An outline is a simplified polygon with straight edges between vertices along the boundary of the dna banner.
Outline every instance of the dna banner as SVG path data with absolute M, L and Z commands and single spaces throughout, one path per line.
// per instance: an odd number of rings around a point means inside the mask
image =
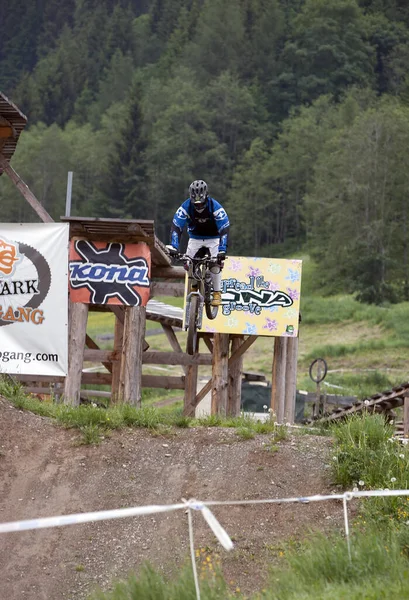
M 221 285 L 222 305 L 219 309 L 218 316 L 213 321 L 203 317 L 202 331 L 223 333 L 266 336 L 283 336 L 296 337 L 298 332 L 300 303 L 302 260 L 257 258 L 229 256 L 224 265 Z

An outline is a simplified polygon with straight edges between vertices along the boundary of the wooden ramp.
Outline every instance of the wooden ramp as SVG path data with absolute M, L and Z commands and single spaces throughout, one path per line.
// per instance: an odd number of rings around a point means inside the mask
M 395 415 L 392 410 L 405 405 L 405 398 L 409 400 L 409 382 L 405 382 L 391 389 L 373 395 L 367 398 L 343 407 L 339 407 L 328 413 L 313 418 L 309 422 L 326 424 L 340 421 L 353 414 L 360 414 L 364 411 L 370 413 L 382 413 L 394 419 Z M 395 421 L 396 436 L 402 436 L 404 433 L 404 426 L 403 421 Z

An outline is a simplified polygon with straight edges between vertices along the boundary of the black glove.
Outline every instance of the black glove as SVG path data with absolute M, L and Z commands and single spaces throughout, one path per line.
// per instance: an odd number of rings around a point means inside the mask
M 222 251 L 221 252 L 219 251 L 217 255 L 217 263 L 221 266 L 223 266 L 224 262 L 226 258 L 226 252 Z
M 178 255 L 178 251 L 174 246 L 170 245 L 166 245 L 166 248 L 170 256 L 174 256 Z

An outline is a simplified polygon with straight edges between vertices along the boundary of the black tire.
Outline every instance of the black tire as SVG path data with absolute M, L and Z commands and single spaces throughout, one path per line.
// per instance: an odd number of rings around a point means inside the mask
M 196 352 L 197 344 L 197 318 L 198 314 L 199 300 L 198 296 L 192 295 L 190 302 L 190 306 L 188 327 L 187 336 L 187 346 L 186 350 L 187 354 L 192 355 Z
M 217 306 L 211 306 L 213 288 L 212 284 L 210 282 L 208 283 L 205 282 L 205 309 L 206 315 L 209 320 L 212 320 L 216 318 L 218 313 L 219 307 Z

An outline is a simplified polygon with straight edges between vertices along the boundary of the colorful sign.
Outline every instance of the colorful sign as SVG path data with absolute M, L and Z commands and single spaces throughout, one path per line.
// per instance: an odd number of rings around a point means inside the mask
M 67 371 L 68 307 L 67 281 L 68 277 L 68 240 L 69 228 L 68 224 L 45 223 L 41 224 L 0 224 L 0 373 L 39 375 L 65 375 Z
M 218 316 L 213 320 L 208 320 L 204 314 L 201 331 L 237 334 L 265 336 L 285 336 L 296 337 L 298 332 L 302 260 L 237 257 L 229 256 L 225 263 L 222 273 L 222 305 L 219 309 Z
M 144 243 L 130 244 L 98 242 L 93 242 L 86 240 L 72 240 L 70 247 L 70 297 L 73 302 L 135 306 L 146 305 L 149 299 L 150 289 L 150 280 L 151 258 L 149 246 Z

